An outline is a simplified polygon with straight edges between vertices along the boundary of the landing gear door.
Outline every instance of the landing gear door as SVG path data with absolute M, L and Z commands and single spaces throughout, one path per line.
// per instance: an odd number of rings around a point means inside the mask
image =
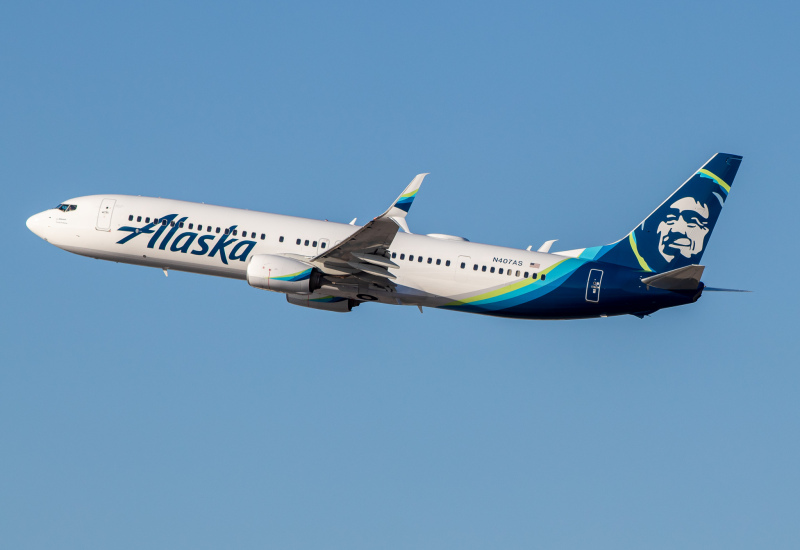
M 603 274 L 603 270 L 592 269 L 589 274 L 586 291 L 586 301 L 598 303 L 599 302 L 602 278 Z
M 110 231 L 112 213 L 116 201 L 113 199 L 103 199 L 101 203 L 96 224 L 96 229 L 100 231 Z

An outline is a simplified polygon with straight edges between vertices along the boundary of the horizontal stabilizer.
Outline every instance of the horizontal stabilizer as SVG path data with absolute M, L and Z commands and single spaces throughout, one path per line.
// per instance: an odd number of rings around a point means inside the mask
M 665 290 L 697 290 L 704 270 L 704 266 L 694 264 L 641 279 L 646 285 Z

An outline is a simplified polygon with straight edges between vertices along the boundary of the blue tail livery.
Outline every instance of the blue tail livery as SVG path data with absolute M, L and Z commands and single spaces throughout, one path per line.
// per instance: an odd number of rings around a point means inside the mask
M 637 269 L 647 272 L 659 273 L 695 264 L 699 264 L 717 220 L 725 203 L 742 159 L 739 155 L 718 153 L 708 161 L 633 230 L 624 238 L 613 244 L 586 250 L 584 257 Z

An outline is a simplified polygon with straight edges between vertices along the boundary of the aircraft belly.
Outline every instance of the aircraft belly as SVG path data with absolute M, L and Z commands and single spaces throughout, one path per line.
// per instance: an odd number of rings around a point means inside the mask
M 653 289 L 647 290 L 635 272 L 610 266 L 599 266 L 605 273 L 602 287 L 598 285 L 599 296 L 596 302 L 587 291 L 587 285 L 597 278 L 591 273 L 598 271 L 598 264 L 577 259 L 569 259 L 549 271 L 546 281 L 519 280 L 503 286 L 491 288 L 458 296 L 437 306 L 446 309 L 494 316 L 525 319 L 577 319 L 602 317 L 653 310 L 688 303 L 693 300 L 689 293 L 678 293 Z
M 217 266 L 204 258 L 187 261 L 173 253 L 165 253 L 157 254 L 148 249 L 144 249 L 142 254 L 136 254 L 116 252 L 110 252 L 95 248 L 78 247 L 70 245 L 59 245 L 63 250 L 83 256 L 109 261 L 138 265 L 147 267 L 166 268 L 172 270 L 239 279 L 246 279 L 246 266 Z

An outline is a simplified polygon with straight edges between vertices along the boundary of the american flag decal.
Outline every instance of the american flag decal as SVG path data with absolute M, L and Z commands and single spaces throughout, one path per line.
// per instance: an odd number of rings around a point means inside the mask
M 536 263 L 530 263 L 530 268 L 532 268 L 536 269 L 540 267 L 540 264 Z

